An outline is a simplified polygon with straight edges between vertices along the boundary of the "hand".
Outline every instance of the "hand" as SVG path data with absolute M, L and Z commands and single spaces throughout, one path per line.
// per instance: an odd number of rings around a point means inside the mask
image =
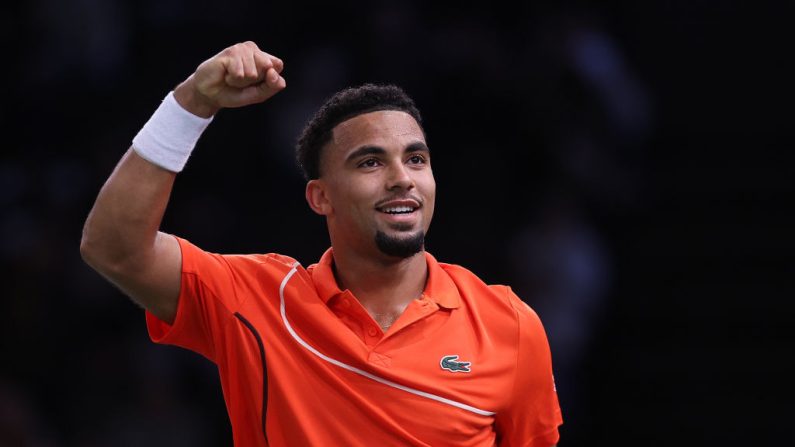
M 282 60 L 260 50 L 254 42 L 249 41 L 231 46 L 199 65 L 195 73 L 177 87 L 174 92 L 175 98 L 188 111 L 202 117 L 213 116 L 220 108 L 233 108 L 263 102 L 286 87 L 286 81 L 281 75 L 284 65 Z

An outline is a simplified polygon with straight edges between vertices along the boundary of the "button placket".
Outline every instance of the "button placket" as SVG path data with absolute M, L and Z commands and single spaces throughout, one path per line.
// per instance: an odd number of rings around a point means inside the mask
M 384 367 L 391 367 L 391 357 L 374 351 L 372 351 L 368 357 L 368 362 Z
M 387 339 L 391 339 L 392 337 L 399 336 L 400 332 L 409 327 L 414 325 L 433 314 L 439 309 L 438 305 L 434 302 L 427 299 L 417 299 L 409 305 L 401 316 L 383 337 L 382 342 Z

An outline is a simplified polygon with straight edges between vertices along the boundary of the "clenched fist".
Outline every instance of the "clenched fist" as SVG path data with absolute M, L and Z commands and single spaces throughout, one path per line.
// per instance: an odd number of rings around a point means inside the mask
M 286 81 L 281 75 L 284 65 L 282 60 L 260 50 L 254 42 L 249 41 L 231 46 L 202 63 L 192 75 L 175 89 L 174 94 L 177 101 L 188 111 L 198 116 L 207 117 L 214 115 L 220 108 L 233 108 L 263 102 L 286 87 Z

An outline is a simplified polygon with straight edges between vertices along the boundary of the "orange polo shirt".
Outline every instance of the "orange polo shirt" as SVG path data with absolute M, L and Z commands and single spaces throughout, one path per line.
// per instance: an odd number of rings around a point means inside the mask
M 423 295 L 412 302 L 385 334 L 350 291 L 339 290 L 332 271 L 333 254 L 330 248 L 317 263 L 305 269 L 291 258 L 276 254 L 254 255 L 221 255 L 208 253 L 179 238 L 183 261 L 180 297 L 175 322 L 170 326 L 147 312 L 147 325 L 152 341 L 193 349 L 217 364 L 236 446 L 511 446 L 549 446 L 557 442 L 561 416 L 553 381 L 550 352 L 539 317 L 506 286 L 488 286 L 463 267 L 440 263 L 426 252 L 429 274 Z

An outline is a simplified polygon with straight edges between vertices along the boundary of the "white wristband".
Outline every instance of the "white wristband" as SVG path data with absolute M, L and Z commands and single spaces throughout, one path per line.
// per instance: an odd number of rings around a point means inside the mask
M 196 143 L 203 132 L 214 117 L 202 118 L 187 111 L 175 100 L 173 92 L 169 92 L 158 108 L 139 132 L 134 138 L 132 144 L 134 150 L 143 158 L 152 163 L 172 172 L 180 172 L 184 167 Z

